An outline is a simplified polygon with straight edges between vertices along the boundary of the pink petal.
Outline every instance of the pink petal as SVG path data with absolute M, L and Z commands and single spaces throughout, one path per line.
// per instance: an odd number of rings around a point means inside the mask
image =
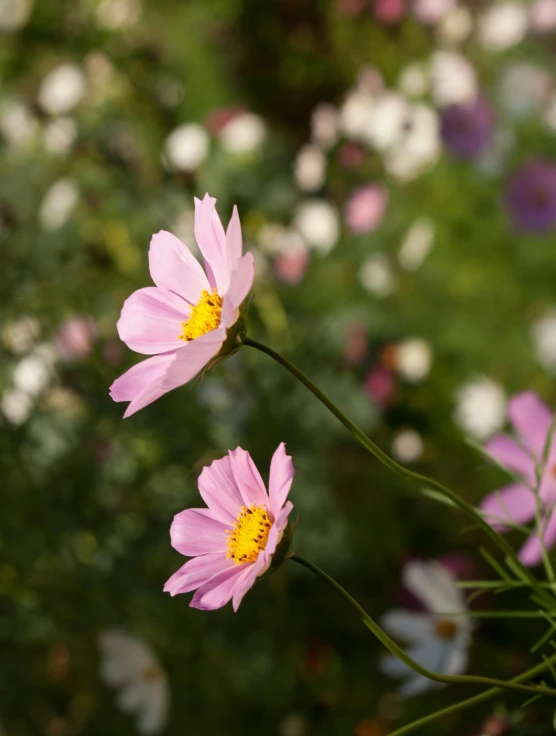
M 237 206 L 234 205 L 233 211 L 227 228 L 226 237 L 228 260 L 231 268 L 234 269 L 242 254 L 243 249 L 242 240 L 242 234 L 240 221 Z
M 226 532 L 226 526 L 216 519 L 210 510 L 204 509 L 187 509 L 175 515 L 171 526 L 170 533 L 172 546 L 184 556 L 194 556 L 217 552 L 226 554 L 228 536 Z
M 226 456 L 213 462 L 210 466 L 204 468 L 198 480 L 200 494 L 207 505 L 222 522 L 229 525 L 234 523 L 238 516 L 241 508 L 244 504 L 242 497 L 234 477 L 229 456 Z
M 203 256 L 209 282 L 212 288 L 218 288 L 219 293 L 226 293 L 229 285 L 229 269 L 226 244 L 226 236 L 219 217 L 215 208 L 216 199 L 206 194 L 202 201 L 195 198 L 195 216 L 194 229 L 196 239 Z
M 541 547 L 537 533 L 536 528 L 519 552 L 518 557 L 524 566 L 531 567 L 535 566 L 542 561 L 542 554 Z M 544 531 L 543 537 L 546 550 L 550 550 L 556 540 L 556 513 L 552 513 L 547 525 L 545 516 L 541 521 Z
M 226 330 L 222 326 L 186 343 L 175 355 L 175 358 L 169 366 L 164 379 L 163 386 L 165 392 L 169 391 L 185 384 L 198 374 L 219 351 L 226 337 Z
M 549 408 L 534 392 L 528 391 L 515 396 L 510 400 L 508 412 L 510 420 L 519 434 L 525 447 L 539 459 L 541 458 L 553 417 Z
M 512 472 L 522 476 L 528 484 L 533 484 L 535 480 L 535 465 L 533 459 L 520 447 L 511 439 L 504 435 L 499 435 L 492 438 L 485 446 L 486 452 L 490 455 L 502 466 Z
M 161 380 L 147 387 L 136 397 L 131 401 L 124 413 L 123 418 L 128 418 L 160 398 L 166 393 L 161 378 Z
M 147 287 L 134 292 L 124 303 L 120 318 L 117 324 L 118 332 L 121 339 L 132 350 L 146 354 L 156 354 L 178 349 L 184 345 L 178 338 L 182 331 L 181 323 L 189 317 L 189 304 L 171 292 L 155 287 Z
M 158 355 L 147 359 L 137 364 L 113 382 L 110 388 L 110 394 L 113 400 L 117 402 L 124 401 L 132 401 L 148 387 L 163 377 L 168 367 L 174 358 L 174 354 L 168 354 L 164 355 Z
M 294 505 L 288 501 L 280 512 L 275 522 L 272 526 L 270 530 L 265 548 L 260 554 L 262 555 L 267 565 L 270 565 L 271 560 L 282 537 L 288 522 L 288 517 Z
M 520 525 L 526 523 L 535 516 L 535 496 L 531 489 L 523 485 L 514 483 L 488 495 L 481 504 L 480 508 L 489 524 L 501 531 L 506 528 L 505 521 Z
M 206 583 L 198 589 L 190 603 L 190 607 L 197 608 L 201 610 L 214 610 L 222 607 L 232 598 L 238 578 L 242 571 L 242 567 L 232 563 L 232 567 L 214 576 Z
M 238 447 L 237 449 L 229 452 L 231 463 L 231 467 L 238 487 L 244 500 L 244 504 L 248 507 L 252 505 L 269 507 L 269 499 L 263 482 L 259 472 L 250 456 L 248 452 Z
M 239 259 L 237 266 L 230 274 L 230 282 L 228 291 L 228 295 L 234 308 L 238 308 L 244 300 L 252 287 L 254 279 L 254 261 L 252 253 L 248 253 Z
M 169 592 L 172 596 L 192 591 L 203 585 L 215 575 L 229 568 L 230 564 L 235 565 L 234 560 L 227 560 L 225 554 L 220 552 L 197 556 L 187 561 L 166 583 L 164 587 L 164 592 Z
M 246 566 L 245 572 L 242 572 L 236 583 L 234 590 L 232 602 L 234 612 L 237 612 L 242 599 L 255 583 L 258 576 L 261 575 L 264 570 L 265 564 L 260 554 L 256 561 L 252 565 Z
M 272 457 L 270 468 L 269 487 L 270 509 L 276 519 L 288 495 L 294 475 L 294 469 L 291 456 L 286 454 L 285 444 L 282 441 Z
M 210 289 L 209 283 L 201 265 L 184 244 L 174 235 L 164 230 L 152 236 L 149 253 L 149 265 L 151 276 L 157 286 L 173 292 L 194 305 L 198 302 L 202 291 Z

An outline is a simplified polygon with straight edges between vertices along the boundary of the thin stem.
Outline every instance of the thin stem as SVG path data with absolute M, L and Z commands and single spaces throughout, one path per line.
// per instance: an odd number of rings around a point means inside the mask
M 555 607 L 554 597 L 549 595 L 539 586 L 538 582 L 528 569 L 522 565 L 510 544 L 489 525 L 478 511 L 452 491 L 435 480 L 409 470 L 396 462 L 383 451 L 354 423 L 304 374 L 288 360 L 272 349 L 246 336 L 242 343 L 268 355 L 284 367 L 311 391 L 351 433 L 366 449 L 388 468 L 408 481 L 436 490 L 454 505 L 476 521 L 483 530 L 491 539 L 518 567 L 522 573 L 522 578 L 527 580 L 530 586 L 552 611 Z
M 314 564 L 297 554 L 293 554 L 290 558 L 308 569 L 330 585 L 358 614 L 364 623 L 384 646 L 411 669 L 430 680 L 446 684 L 475 684 L 495 686 L 495 687 L 523 692 L 556 696 L 556 690 L 550 688 L 522 685 L 487 677 L 468 675 L 444 675 L 428 670 L 413 659 L 389 637 L 350 594 L 335 580 Z
M 438 719 L 455 712 L 459 712 L 465 709 L 491 699 L 502 692 L 501 688 L 490 688 L 488 690 L 428 715 L 396 730 L 389 735 L 392 736 L 402 736 L 409 733 Z M 556 661 L 556 654 L 543 662 L 513 678 L 510 682 L 515 684 L 535 677 L 551 667 Z

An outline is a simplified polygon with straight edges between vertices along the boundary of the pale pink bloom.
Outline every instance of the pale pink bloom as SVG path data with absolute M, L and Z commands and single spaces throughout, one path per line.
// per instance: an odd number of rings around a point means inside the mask
M 169 232 L 161 231 L 152 237 L 149 253 L 149 267 L 155 286 L 137 290 L 125 301 L 117 327 L 121 339 L 134 351 L 153 356 L 135 365 L 111 385 L 111 396 L 116 401 L 130 401 L 124 417 L 130 416 L 170 391 L 190 381 L 218 355 L 226 339 L 227 330 L 233 326 L 239 317 L 239 308 L 252 286 L 254 275 L 253 254 L 242 255 L 242 237 L 239 216 L 235 206 L 226 233 L 215 209 L 215 199 L 206 194 L 203 200 L 195 199 L 195 236 L 205 262 L 205 270 L 182 242 Z
M 371 184 L 370 185 L 359 188 L 352 192 L 346 204 L 345 213 L 345 219 L 348 229 L 354 234 L 361 235 L 377 229 L 384 217 L 388 201 L 388 191 L 382 184 Z
M 396 381 L 394 375 L 386 366 L 378 365 L 371 369 L 366 376 L 363 387 L 365 393 L 370 399 L 383 407 L 387 407 L 394 399 L 396 391 Z
M 457 0 L 414 0 L 413 5 L 413 12 L 418 20 L 425 24 L 433 24 L 438 22 L 447 14 L 454 9 Z
M 55 340 L 56 347 L 61 358 L 65 360 L 75 360 L 82 359 L 88 356 L 92 349 L 97 336 L 97 326 L 95 321 L 91 315 L 75 315 L 65 320 L 62 324 L 56 335 Z
M 191 557 L 165 584 L 164 590 L 173 596 L 196 590 L 189 606 L 203 610 L 213 610 L 224 607 L 231 599 L 236 612 L 246 593 L 269 567 L 286 528 L 293 505 L 287 498 L 294 475 L 294 469 L 291 457 L 286 454 L 285 445 L 281 442 L 271 460 L 268 493 L 260 474 L 247 451 L 237 448 L 203 469 L 198 482 L 200 493 L 208 508 L 186 509 L 175 516 L 170 530 L 172 546 L 183 555 Z
M 546 33 L 552 31 L 556 28 L 556 0 L 534 0 L 530 7 L 530 19 L 533 30 L 539 33 Z
M 377 19 L 385 23 L 394 23 L 400 21 L 405 16 L 407 11 L 406 4 L 406 0 L 374 0 L 374 14 Z
M 509 401 L 508 410 L 509 419 L 516 432 L 516 440 L 504 434 L 493 437 L 485 446 L 486 452 L 502 466 L 517 477 L 514 481 L 486 497 L 480 507 L 489 523 L 500 531 L 508 531 L 508 524 L 524 525 L 536 517 L 536 499 L 534 491 L 536 484 L 536 464 L 542 464 L 543 453 L 553 419 L 552 412 L 534 392 L 524 392 L 515 396 Z M 553 438 L 548 452 L 546 465 L 541 470 L 541 480 L 539 490 L 540 513 L 544 545 L 549 550 L 556 541 L 556 513 L 553 513 L 556 502 L 556 442 Z M 533 566 L 542 562 L 542 552 L 536 527 L 519 552 L 519 558 L 524 565 Z
M 306 272 L 310 262 L 310 257 L 309 250 L 303 245 L 299 245 L 279 254 L 274 261 L 274 269 L 277 277 L 282 281 L 291 285 L 296 285 L 302 280 Z

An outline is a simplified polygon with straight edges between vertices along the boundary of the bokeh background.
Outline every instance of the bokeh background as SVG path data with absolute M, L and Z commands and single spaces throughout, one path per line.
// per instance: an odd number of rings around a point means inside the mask
M 452 555 L 469 578 L 493 575 L 476 549 L 486 540 L 453 511 L 424 497 L 379 466 L 291 376 L 265 356 L 245 348 L 194 389 L 180 388 L 126 421 L 107 393 L 111 382 L 138 359 L 117 339 L 116 324 L 123 301 L 134 289 L 150 284 L 146 255 L 152 233 L 170 229 L 193 249 L 193 196 L 215 195 L 223 221 L 238 204 L 246 247 L 255 254 L 257 274 L 249 317 L 250 334 L 287 355 L 397 460 L 441 480 L 475 503 L 505 480 L 473 447 L 504 426 L 507 396 L 531 388 L 553 405 L 556 398 L 556 0 L 185 0 L 0 0 L 0 731 L 5 736 L 67 736 L 145 732 L 223 736 L 242 734 L 383 736 L 397 726 L 469 694 L 451 687 L 402 702 L 378 668 L 381 649 L 343 603 L 306 571 L 290 563 L 251 590 L 236 615 L 229 608 L 209 613 L 188 609 L 188 595 L 171 599 L 161 588 L 183 560 L 168 542 L 173 514 L 200 501 L 195 483 L 202 466 L 239 444 L 250 451 L 265 475 L 277 442 L 286 441 L 297 471 L 291 497 L 300 520 L 294 547 L 340 580 L 376 616 L 400 602 L 400 571 L 407 559 Z M 553 725 L 549 703 L 521 709 L 522 699 L 509 696 L 426 727 L 427 734 L 549 734 Z M 507 678 L 534 662 L 528 650 L 543 629 L 534 622 L 488 621 L 474 631 L 469 671 Z M 121 710 L 117 692 L 107 685 L 102 660 L 109 648 L 125 670 L 147 660 L 146 723 Z M 503 604 L 485 595 L 482 609 Z M 112 631 L 136 638 L 122 644 Z

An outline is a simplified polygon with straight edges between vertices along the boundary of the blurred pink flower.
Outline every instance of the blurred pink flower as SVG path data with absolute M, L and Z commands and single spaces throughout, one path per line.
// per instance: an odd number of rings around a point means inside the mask
M 310 257 L 308 249 L 304 246 L 299 246 L 279 254 L 274 261 L 274 269 L 277 277 L 282 281 L 291 285 L 296 285 L 302 280 L 306 272 L 310 262 Z
M 253 254 L 242 255 L 242 237 L 239 217 L 236 206 L 225 233 L 215 208 L 215 199 L 206 194 L 203 200 L 195 199 L 195 236 L 204 259 L 206 272 L 184 244 L 169 232 L 162 231 L 152 237 L 149 254 L 150 273 L 156 286 L 141 289 L 133 293 L 124 304 L 118 326 L 120 338 L 134 351 L 153 356 L 134 366 L 112 384 L 110 391 L 114 401 L 130 401 L 124 417 L 130 416 L 170 391 L 190 381 L 218 355 L 226 339 L 227 331 L 239 318 L 239 308 L 252 286 L 254 275 Z
M 508 531 L 507 524 L 524 525 L 536 517 L 536 498 L 533 489 L 536 484 L 536 464 L 541 463 L 553 418 L 550 410 L 534 392 L 524 392 L 513 397 L 509 402 L 508 413 L 509 419 L 517 434 L 517 441 L 506 435 L 497 435 L 486 444 L 485 450 L 495 461 L 517 477 L 513 482 L 485 497 L 480 507 L 487 521 L 501 532 Z M 548 452 L 546 465 L 542 470 L 539 492 L 540 513 L 544 545 L 549 550 L 556 541 L 556 514 L 554 510 L 556 503 L 556 439 L 553 439 Z M 533 566 L 542 562 L 542 551 L 537 531 L 535 528 L 519 552 L 519 558 L 524 565 Z
M 374 0 L 374 9 L 373 7 L 374 16 L 379 20 L 385 23 L 394 23 L 403 19 L 407 12 L 406 0 Z
M 360 366 L 366 358 L 368 353 L 368 341 L 366 328 L 361 323 L 351 323 L 344 331 L 344 335 L 342 351 L 343 356 L 347 364 L 351 366 Z
M 232 600 L 234 611 L 238 608 L 245 594 L 271 565 L 273 556 L 288 524 L 288 517 L 293 507 L 291 501 L 286 501 L 294 475 L 294 469 L 291 457 L 286 454 L 285 445 L 281 442 L 271 460 L 268 494 L 261 477 L 248 452 L 238 448 L 204 468 L 199 478 L 199 491 L 208 508 L 186 509 L 175 516 L 170 530 L 172 546 L 183 555 L 191 557 L 165 584 L 164 590 L 173 595 L 197 590 L 189 606 L 203 610 L 216 610 Z
M 339 149 L 337 154 L 338 162 L 343 168 L 350 169 L 355 168 L 363 162 L 364 156 L 364 150 L 360 144 L 353 142 L 345 142 Z
M 348 229 L 354 234 L 361 235 L 377 229 L 384 217 L 388 201 L 388 190 L 381 184 L 370 184 L 370 185 L 359 188 L 352 192 L 346 204 L 345 213 L 345 219 Z
M 213 109 L 208 115 L 205 120 L 205 125 L 211 134 L 215 135 L 219 134 L 228 123 L 235 117 L 240 114 L 245 112 L 245 109 L 240 106 L 234 105 L 236 106 L 231 106 Z
M 97 326 L 93 317 L 85 314 L 83 315 L 75 315 L 66 319 L 62 324 L 57 333 L 55 338 L 55 342 L 60 358 L 67 361 L 82 359 L 88 356 L 92 349 L 97 336 Z
M 421 23 L 428 24 L 432 24 L 437 23 L 441 18 L 456 7 L 456 0 L 414 0 L 413 5 L 413 12 L 415 16 Z
M 394 374 L 388 368 L 378 365 L 369 371 L 365 378 L 364 385 L 364 391 L 369 398 L 384 407 L 388 406 L 392 401 L 396 392 L 396 382 Z

